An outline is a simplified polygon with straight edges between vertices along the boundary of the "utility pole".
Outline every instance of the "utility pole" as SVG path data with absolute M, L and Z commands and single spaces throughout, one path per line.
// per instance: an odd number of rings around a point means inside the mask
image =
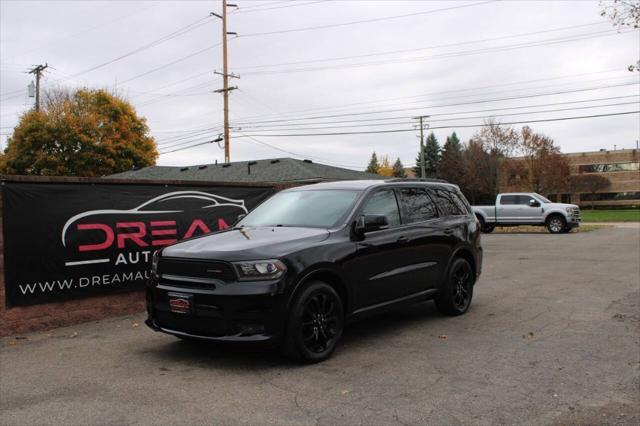
M 234 4 L 228 4 L 226 0 L 222 0 L 222 16 L 212 12 L 211 15 L 220 18 L 222 21 L 222 35 L 223 71 L 221 74 L 223 78 L 223 88 L 215 91 L 217 93 L 223 93 L 224 111 L 224 135 L 225 163 L 230 163 L 230 139 L 229 116 L 229 92 L 238 88 L 236 87 L 229 87 L 228 81 L 229 77 L 236 78 L 240 77 L 228 73 L 227 44 L 227 35 L 237 35 L 237 33 L 227 31 L 227 7 L 238 7 Z
M 45 63 L 45 65 L 38 65 L 29 71 L 29 73 L 34 74 L 36 79 L 35 96 L 35 109 L 37 113 L 40 109 L 40 80 L 43 72 L 49 65 Z
M 424 130 L 423 119 L 429 118 L 429 115 L 425 115 L 412 118 L 419 120 L 420 134 L 420 164 L 421 178 L 426 178 L 426 169 L 424 151 Z

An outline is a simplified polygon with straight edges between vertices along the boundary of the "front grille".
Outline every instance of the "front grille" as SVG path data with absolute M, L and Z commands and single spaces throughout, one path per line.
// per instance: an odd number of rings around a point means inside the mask
M 170 275 L 181 277 L 188 277 L 212 279 L 216 279 L 228 282 L 236 280 L 236 275 L 232 266 L 226 262 L 218 261 L 211 261 L 177 258 L 160 258 L 158 268 L 159 276 Z

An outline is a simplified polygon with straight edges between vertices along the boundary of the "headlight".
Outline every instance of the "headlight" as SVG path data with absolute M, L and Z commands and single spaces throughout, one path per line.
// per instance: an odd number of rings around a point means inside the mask
M 257 261 L 251 261 L 237 262 L 233 263 L 238 273 L 239 281 L 251 281 L 272 280 L 280 278 L 286 272 L 286 267 L 280 260 L 259 260 Z
M 567 207 L 566 210 L 566 212 L 572 214 L 574 212 L 574 208 L 572 207 Z
M 157 275 L 158 266 L 160 254 L 159 250 L 155 250 L 152 256 L 152 262 L 151 266 L 152 272 L 153 274 Z

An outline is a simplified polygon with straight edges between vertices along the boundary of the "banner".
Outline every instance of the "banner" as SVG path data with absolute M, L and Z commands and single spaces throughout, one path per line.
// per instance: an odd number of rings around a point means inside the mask
M 227 228 L 237 220 L 238 215 L 246 213 L 271 195 L 275 191 L 270 188 L 213 186 L 207 187 L 70 183 L 64 184 L 3 182 L 2 190 L 3 202 L 4 261 L 7 306 L 22 306 L 113 292 L 141 289 L 148 278 L 153 251 L 189 237 Z

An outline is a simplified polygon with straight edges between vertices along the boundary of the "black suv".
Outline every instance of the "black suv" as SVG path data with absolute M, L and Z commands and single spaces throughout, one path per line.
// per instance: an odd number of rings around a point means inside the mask
M 186 240 L 164 248 L 154 255 L 152 276 L 147 289 L 147 326 L 186 339 L 245 342 L 268 342 L 280 344 L 285 354 L 307 362 L 318 362 L 330 356 L 342 334 L 345 323 L 371 313 L 433 298 L 439 310 L 446 315 L 463 315 L 470 306 L 474 285 L 481 271 L 482 255 L 479 224 L 457 186 L 440 181 L 398 179 L 386 181 L 348 181 L 316 184 L 284 190 L 261 204 L 230 229 Z

